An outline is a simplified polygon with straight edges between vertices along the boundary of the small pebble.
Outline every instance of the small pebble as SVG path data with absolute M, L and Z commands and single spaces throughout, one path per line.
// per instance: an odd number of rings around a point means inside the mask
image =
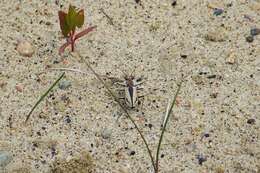
M 65 80 L 61 81 L 59 84 L 59 88 L 64 90 L 65 89 L 69 88 L 70 86 L 71 88 L 71 81 Z
M 55 148 L 56 147 L 51 147 L 51 153 L 52 159 L 56 154 L 57 156 L 57 152 Z
M 26 41 L 20 41 L 17 46 L 17 48 L 16 48 L 19 54 L 26 57 L 31 57 L 34 53 L 34 49 L 30 42 Z
M 16 86 L 15 87 L 18 92 L 22 92 L 23 90 L 23 86 L 20 84 L 16 84 Z
M 66 123 L 71 123 L 71 120 L 69 116 L 66 116 L 65 119 Z
M 0 151 L 0 167 L 4 168 L 5 167 L 12 161 L 12 157 L 10 153 L 5 151 Z
M 225 173 L 224 168 L 220 167 L 217 167 L 215 171 L 215 173 Z
M 130 151 L 129 154 L 131 156 L 135 155 L 136 152 L 134 151 Z
M 233 2 L 229 3 L 228 2 L 227 7 L 232 7 L 233 4 L 231 3 Z
M 177 5 L 177 0 L 173 0 L 171 5 L 173 6 Z
M 186 59 L 187 57 L 187 55 L 183 54 L 179 55 L 182 57 L 180 58 Z
M 0 81 L 0 88 L 4 88 L 7 84 L 7 82 L 5 81 Z
M 252 35 L 246 37 L 246 41 L 250 43 L 254 41 L 254 39 Z
M 202 155 L 199 155 L 197 156 L 198 162 L 201 166 L 203 163 L 204 162 L 208 160 Z
M 206 138 L 210 136 L 207 132 L 206 134 L 205 132 L 204 137 L 206 137 Z
M 226 30 L 223 28 L 217 28 L 214 30 L 210 31 L 205 35 L 205 39 L 208 41 L 217 42 L 222 42 L 227 40 L 228 38 Z
M 255 1 L 252 2 L 251 3 L 250 1 L 249 6 L 251 9 L 252 10 L 256 12 L 259 12 L 260 8 L 260 2 L 256 2 L 258 1 L 254 2 Z
M 48 21 L 45 23 L 47 26 L 51 25 L 51 22 Z
M 255 124 L 255 119 L 248 119 L 247 122 L 249 124 Z
M 112 130 L 107 128 L 105 128 L 101 133 L 102 138 L 107 139 L 109 139 L 110 138 L 112 134 Z
M 207 78 L 210 79 L 216 78 L 216 75 L 214 74 L 212 75 L 208 75 Z
M 213 14 L 217 16 L 221 15 L 224 11 L 224 10 L 219 8 L 215 8 Z
M 260 33 L 260 28 L 252 28 L 250 31 L 250 35 L 253 36 L 259 35 Z
M 226 63 L 230 64 L 234 64 L 236 59 L 235 53 L 232 51 L 231 51 L 228 56 L 226 60 Z
M 213 98 L 217 98 L 218 93 L 214 93 L 210 94 L 210 97 Z

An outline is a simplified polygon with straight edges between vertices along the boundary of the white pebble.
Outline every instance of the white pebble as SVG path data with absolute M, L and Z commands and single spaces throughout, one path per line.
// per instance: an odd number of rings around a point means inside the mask
M 33 55 L 34 51 L 34 49 L 30 42 L 26 41 L 20 41 L 17 46 L 17 51 L 18 51 L 20 55 L 27 57 L 31 57 Z

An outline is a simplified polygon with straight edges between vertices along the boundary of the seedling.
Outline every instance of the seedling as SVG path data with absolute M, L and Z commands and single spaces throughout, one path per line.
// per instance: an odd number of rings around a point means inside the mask
M 97 27 L 95 26 L 89 27 L 78 33 L 76 33 L 76 28 L 80 28 L 83 26 L 84 22 L 84 10 L 82 9 L 78 10 L 75 6 L 70 5 L 69 8 L 68 13 L 61 11 L 58 12 L 59 19 L 60 23 L 60 27 L 63 35 L 66 39 L 66 43 L 65 43 L 61 46 L 59 50 L 59 54 L 62 54 L 66 48 L 67 47 L 70 45 L 71 47 L 71 51 L 73 52 L 75 48 L 75 41 L 85 35 L 92 31 Z

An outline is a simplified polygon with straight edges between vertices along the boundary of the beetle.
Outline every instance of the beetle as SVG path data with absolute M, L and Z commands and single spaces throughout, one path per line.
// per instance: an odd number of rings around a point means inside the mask
M 141 84 L 139 79 L 135 79 L 134 76 L 130 75 L 131 76 L 125 76 L 125 90 L 124 88 L 125 92 L 125 101 L 127 105 L 131 108 L 134 108 L 136 105 L 138 101 L 138 94 L 137 90 L 142 89 L 137 86 Z
M 124 99 L 127 106 L 132 109 L 135 108 L 138 102 L 138 98 L 142 97 L 143 96 L 139 96 L 139 90 L 144 89 L 138 86 L 144 82 L 141 82 L 142 78 L 135 78 L 132 74 L 133 72 L 131 74 L 131 75 L 127 75 L 127 74 L 123 72 L 124 74 L 124 81 L 119 82 L 117 83 L 124 87 L 124 90 L 121 91 L 124 91 L 124 97 L 119 99 Z

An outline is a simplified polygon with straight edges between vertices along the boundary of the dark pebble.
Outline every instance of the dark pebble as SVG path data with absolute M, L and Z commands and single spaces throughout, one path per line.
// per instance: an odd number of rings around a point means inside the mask
M 198 155 L 197 157 L 199 165 L 200 165 L 204 164 L 202 163 L 208 160 L 202 155 Z
M 220 15 L 225 11 L 222 9 L 215 8 L 213 14 L 217 16 Z
M 210 97 L 213 98 L 217 98 L 218 93 L 214 93 L 210 94 Z
M 207 133 L 204 134 L 205 137 L 209 137 L 210 135 Z
M 181 54 L 181 56 L 180 54 L 181 58 L 186 59 L 187 57 L 187 55 Z
M 216 75 L 210 75 L 206 77 L 209 79 L 216 78 Z
M 148 126 L 150 129 L 151 129 L 153 125 L 149 123 Z
M 54 157 L 57 153 L 55 148 L 53 147 L 51 147 L 51 156 Z
M 57 64 L 61 62 L 57 60 L 55 60 L 54 59 L 53 64 Z
M 173 6 L 177 5 L 177 0 L 173 0 L 171 5 Z
M 249 124 L 255 124 L 255 119 L 248 119 L 247 122 Z
M 232 7 L 233 4 L 231 3 L 233 2 L 229 3 L 228 2 L 227 7 Z
M 38 145 L 37 143 L 33 143 L 32 145 L 35 149 L 36 147 L 37 149 Z
M 67 123 L 71 123 L 71 120 L 69 116 L 67 116 L 66 115 L 65 120 Z
M 201 75 L 205 75 L 209 72 L 200 72 L 197 74 Z
M 166 155 L 163 154 L 161 154 L 161 158 L 162 158 Z
M 254 41 L 254 39 L 252 35 L 246 37 L 246 41 L 250 43 Z
M 251 36 L 255 36 L 259 34 L 260 34 L 260 28 L 252 28 L 250 31 Z
M 132 156 L 133 155 L 135 155 L 135 151 L 131 151 L 129 154 Z

